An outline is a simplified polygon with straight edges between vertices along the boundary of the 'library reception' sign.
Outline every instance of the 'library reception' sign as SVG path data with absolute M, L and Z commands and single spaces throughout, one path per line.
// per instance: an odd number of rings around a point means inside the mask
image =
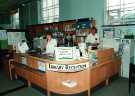
M 88 67 L 89 69 L 89 62 L 84 62 L 86 63 L 74 64 L 48 64 L 47 66 L 47 70 L 50 71 L 64 72 L 74 72 L 86 70 Z

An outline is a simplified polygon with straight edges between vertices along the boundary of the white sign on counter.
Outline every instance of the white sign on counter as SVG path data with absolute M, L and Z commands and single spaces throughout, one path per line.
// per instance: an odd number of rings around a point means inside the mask
M 85 62 L 87 63 L 73 64 L 48 64 L 47 66 L 47 70 L 51 71 L 64 72 L 75 72 L 85 70 L 88 68 L 89 68 L 89 62 Z
M 73 59 L 73 47 L 56 47 L 55 50 L 55 59 L 58 61 L 62 61 L 65 60 L 63 61 L 68 60 L 66 61 L 71 60 Z
M 38 69 L 42 71 L 46 71 L 45 68 L 46 70 L 45 65 L 45 63 L 40 61 L 37 62 L 38 66 Z
M 19 63 L 26 65 L 27 65 L 27 58 L 25 57 L 21 57 L 21 62 Z

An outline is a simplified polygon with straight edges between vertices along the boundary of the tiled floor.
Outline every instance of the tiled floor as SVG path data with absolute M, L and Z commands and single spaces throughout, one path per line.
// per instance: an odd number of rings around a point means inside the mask
M 24 85 L 24 83 L 18 80 L 9 80 L 2 71 L 1 73 L 0 71 L 0 93 L 2 93 L 8 90 L 15 89 L 13 88 L 22 87 L 20 86 Z
M 2 96 L 46 96 L 44 94 L 33 88 L 24 88 L 23 89 L 16 91 Z
M 118 79 L 112 80 L 112 82 L 107 86 L 102 86 L 102 87 L 97 89 L 92 92 L 92 96 L 129 96 L 128 93 L 128 79 L 120 78 L 116 78 Z M 5 74 L 0 73 L 0 93 L 4 92 L 4 91 L 12 89 L 23 85 L 23 83 L 22 82 L 18 80 L 14 80 L 12 81 L 7 79 L 4 75 Z M 2 96 L 45 96 L 42 92 L 37 90 L 38 89 L 33 88 L 29 88 L 25 87 L 26 88 L 22 88 L 18 90 L 14 91 L 4 95 Z M 80 95 L 71 95 L 74 96 L 86 96 L 86 94 L 82 94 Z M 51 95 L 54 96 L 63 96 L 61 95 Z M 131 96 L 135 96 L 135 95 L 131 95 Z M 134 89 L 135 88 L 131 89 L 134 90 Z
M 131 91 L 130 96 L 135 96 L 135 84 L 132 84 L 131 89 Z

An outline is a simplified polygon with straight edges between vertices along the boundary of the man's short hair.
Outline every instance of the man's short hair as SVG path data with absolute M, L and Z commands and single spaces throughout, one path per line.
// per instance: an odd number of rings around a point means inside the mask
M 95 33 L 97 33 L 97 28 L 95 27 L 93 27 L 89 30 L 95 30 Z

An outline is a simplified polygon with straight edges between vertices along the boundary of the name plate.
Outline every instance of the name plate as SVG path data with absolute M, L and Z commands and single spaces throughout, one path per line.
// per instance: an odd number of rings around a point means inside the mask
M 48 64 L 47 66 L 47 70 L 51 71 L 64 72 L 76 72 L 86 70 L 88 67 L 89 69 L 89 62 L 85 62 L 87 63 L 73 64 Z

